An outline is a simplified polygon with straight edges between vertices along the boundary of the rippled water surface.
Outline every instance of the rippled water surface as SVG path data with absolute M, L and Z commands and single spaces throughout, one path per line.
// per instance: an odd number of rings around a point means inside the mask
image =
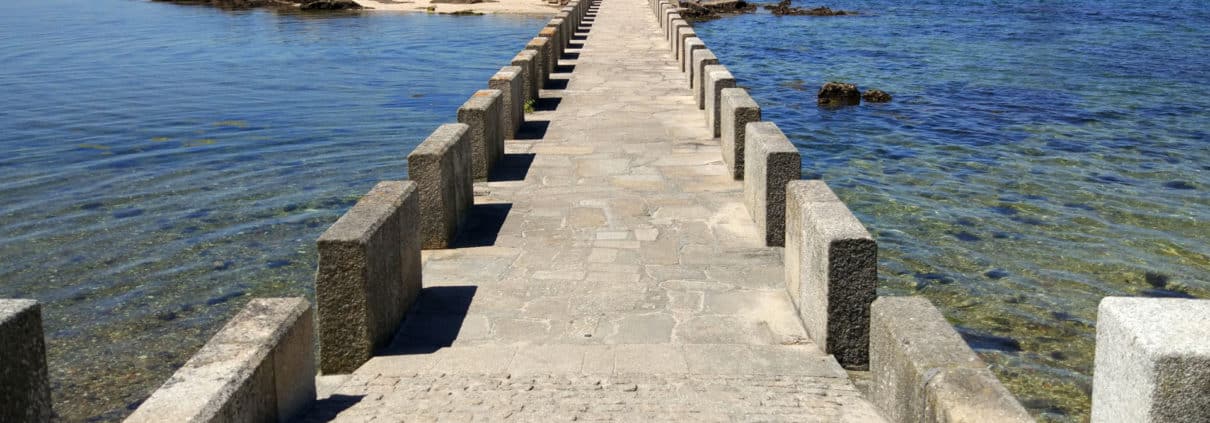
M 523 46 L 545 20 L 525 17 L 453 17 L 379 13 L 286 15 L 263 11 L 232 12 L 129 0 L 6 0 L 0 3 L 0 184 L 0 296 L 42 300 L 57 411 L 70 421 L 119 418 L 162 381 L 251 296 L 310 295 L 315 262 L 314 239 L 376 181 L 406 177 L 405 155 L 438 124 L 455 120 L 455 109 Z
M 802 151 L 805 175 L 826 179 L 875 235 L 881 247 L 881 294 L 918 294 L 930 297 L 1030 410 L 1043 420 L 1080 421 L 1087 418 L 1097 302 L 1106 295 L 1210 297 L 1210 95 L 1210 3 L 1122 1 L 835 1 L 827 6 L 862 12 L 858 17 L 776 17 L 764 12 L 695 25 L 698 33 L 760 103 L 766 119 L 776 121 Z M 814 93 L 824 81 L 841 80 L 891 92 L 893 103 L 828 110 L 814 106 Z

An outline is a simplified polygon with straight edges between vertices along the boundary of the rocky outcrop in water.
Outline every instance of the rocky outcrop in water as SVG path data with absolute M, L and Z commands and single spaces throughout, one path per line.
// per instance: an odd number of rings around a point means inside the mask
M 172 3 L 214 6 L 225 9 L 247 9 L 268 7 L 273 8 L 308 10 L 346 10 L 363 9 L 361 5 L 352 0 L 299 0 L 295 1 L 287 0 L 156 0 Z
M 861 99 L 869 103 L 884 103 L 889 102 L 893 99 L 891 95 L 883 91 L 876 89 L 869 89 L 863 93 Z
M 679 13 L 685 20 L 693 22 L 698 22 L 717 19 L 722 17 L 754 12 L 756 9 L 756 5 L 743 0 L 717 0 L 711 1 L 681 1 L 680 6 L 683 10 Z
M 300 10 L 351 10 L 360 9 L 363 7 L 352 0 L 319 0 L 315 1 L 304 2 L 300 6 Z
M 805 8 L 791 7 L 791 0 L 781 0 L 777 5 L 766 5 L 765 9 L 770 10 L 775 16 L 848 16 L 858 14 L 854 11 L 834 10 L 824 6 L 809 9 Z
M 818 105 L 831 107 L 855 105 L 860 104 L 861 98 L 861 94 L 856 85 L 848 83 L 838 82 L 828 82 L 822 86 L 818 93 Z

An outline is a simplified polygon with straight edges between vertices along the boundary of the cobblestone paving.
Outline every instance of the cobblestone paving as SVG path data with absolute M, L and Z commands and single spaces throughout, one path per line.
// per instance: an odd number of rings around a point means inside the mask
M 549 420 L 699 421 L 881 421 L 835 362 L 809 341 L 784 289 L 781 249 L 764 247 L 742 201 L 742 184 L 728 176 L 717 141 L 707 130 L 705 121 L 644 0 L 605 0 L 561 63 L 556 89 L 544 90 L 539 111 L 527 115 L 526 139 L 507 141 L 507 155 L 489 182 L 476 184 L 476 206 L 454 249 L 425 251 L 424 290 L 391 348 L 350 376 L 325 376 L 325 396 L 310 421 Z

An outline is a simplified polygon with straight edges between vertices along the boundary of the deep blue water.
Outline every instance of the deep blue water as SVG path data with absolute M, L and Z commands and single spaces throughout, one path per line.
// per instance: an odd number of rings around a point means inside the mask
M 1080 421 L 1087 417 L 1097 301 L 1108 295 L 1210 297 L 1210 83 L 1210 2 L 1082 1 L 845 1 L 830 2 L 826 6 L 861 12 L 855 17 L 777 17 L 765 12 L 696 24 L 697 33 L 762 106 L 765 119 L 775 121 L 802 151 L 805 176 L 825 179 L 874 234 L 880 245 L 881 294 L 923 294 L 936 303 L 1016 395 L 1043 420 Z M 836 79 L 891 92 L 894 102 L 837 109 L 819 109 L 813 100 L 820 85 Z
M 308 295 L 315 266 L 314 239 L 378 180 L 405 178 L 405 155 L 439 124 L 455 120 L 455 109 L 523 46 L 545 20 L 525 17 L 457 17 L 376 13 L 354 14 L 281 14 L 265 11 L 230 11 L 131 0 L 7 0 L 0 3 L 0 180 L 0 298 L 23 297 L 42 301 L 57 411 L 69 420 L 117 418 L 159 384 L 251 296 Z

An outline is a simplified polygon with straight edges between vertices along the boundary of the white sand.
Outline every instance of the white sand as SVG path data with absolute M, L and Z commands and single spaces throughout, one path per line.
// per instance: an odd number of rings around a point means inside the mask
M 427 9 L 431 6 L 435 6 L 433 13 L 448 13 L 470 11 L 487 14 L 518 14 L 547 16 L 554 15 L 562 7 L 550 4 L 545 0 L 490 0 L 486 2 L 473 4 L 464 4 L 432 3 L 428 0 L 354 0 L 359 4 L 367 8 L 378 11 L 400 11 L 428 13 Z

